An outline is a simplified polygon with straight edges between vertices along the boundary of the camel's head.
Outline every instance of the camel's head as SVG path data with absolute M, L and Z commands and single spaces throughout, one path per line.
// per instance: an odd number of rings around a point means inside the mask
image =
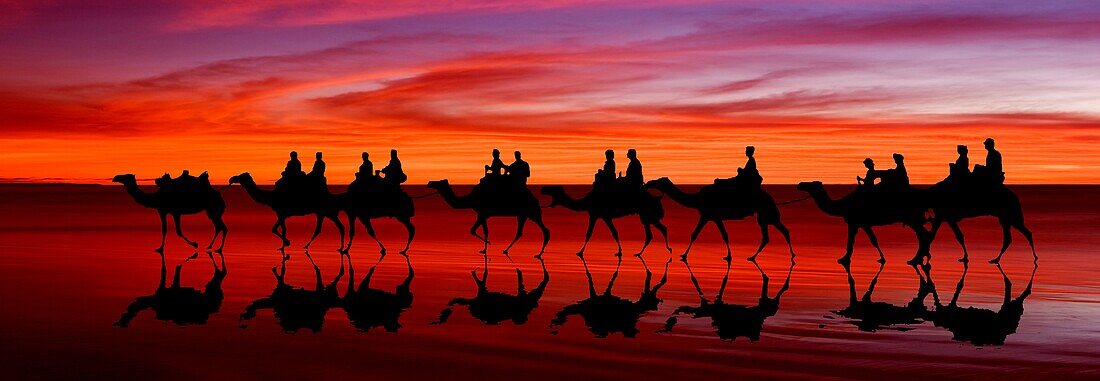
M 797 189 L 803 191 L 807 192 L 816 190 L 823 189 L 823 183 L 820 181 L 813 181 L 809 182 L 801 182 L 797 185 Z
M 136 183 L 136 176 L 133 174 L 121 174 L 113 177 L 112 182 L 117 183 L 123 184 Z
M 231 177 L 229 180 L 229 184 L 239 184 L 243 182 L 244 181 L 252 181 L 252 178 L 249 172 L 245 172 L 235 176 Z
M 427 183 L 427 187 L 434 190 L 439 190 L 450 186 L 449 183 L 448 179 L 443 179 L 441 180 L 430 181 Z
M 661 189 L 673 185 L 670 179 L 666 177 L 662 177 L 657 179 L 646 182 L 643 187 L 645 189 Z

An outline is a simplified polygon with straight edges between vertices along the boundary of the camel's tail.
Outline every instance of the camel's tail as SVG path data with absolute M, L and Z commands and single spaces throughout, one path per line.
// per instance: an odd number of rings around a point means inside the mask
M 776 205 L 784 205 L 791 204 L 807 200 L 811 198 L 813 196 L 807 196 L 798 199 L 792 200 L 776 203 Z

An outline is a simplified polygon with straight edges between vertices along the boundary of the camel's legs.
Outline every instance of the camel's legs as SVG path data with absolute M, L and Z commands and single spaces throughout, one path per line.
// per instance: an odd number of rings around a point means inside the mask
M 640 257 L 644 252 L 651 242 L 653 237 L 652 229 L 651 224 L 643 220 L 642 222 L 644 230 L 645 237 L 644 242 L 642 248 L 633 256 Z
M 403 224 L 407 231 L 407 241 L 405 246 L 399 253 L 403 255 L 407 255 L 407 252 L 415 235 L 415 227 L 408 216 L 403 216 L 401 217 L 397 217 L 397 220 L 402 224 Z
M 714 223 L 719 231 L 724 243 L 727 250 L 727 255 L 723 259 L 727 261 L 732 260 L 732 251 L 730 246 L 729 237 L 722 220 L 715 220 Z
M 362 225 L 366 228 L 368 235 L 374 240 L 375 240 L 380 249 L 380 257 L 384 257 L 386 253 L 386 249 L 382 243 L 377 237 L 371 221 L 369 218 L 363 218 L 361 221 Z
M 356 219 L 351 213 L 347 213 L 349 222 L 348 227 L 348 241 L 346 245 L 342 254 L 346 254 L 350 255 L 350 249 L 354 240 Z
M 228 230 L 220 214 L 215 214 L 207 212 L 208 217 L 212 222 L 216 231 L 206 249 L 211 250 L 219 235 L 223 236 L 219 248 L 215 250 L 220 253 L 224 247 L 225 240 L 225 236 Z
M 852 224 L 848 224 L 847 238 L 845 255 L 842 258 L 838 259 L 838 263 L 845 265 L 850 263 L 852 254 L 854 249 L 855 238 L 859 228 L 857 225 Z
M 313 234 L 309 241 L 303 246 L 304 249 L 308 249 L 314 240 L 318 237 L 322 230 L 323 220 L 324 220 L 324 216 L 320 214 L 316 214 L 316 220 L 315 229 Z
M 509 244 L 502 252 L 510 261 L 509 251 L 512 247 L 518 240 L 522 236 L 524 228 L 528 218 L 524 216 L 517 216 L 517 227 L 515 235 L 513 239 Z
M 590 298 L 598 297 L 596 291 L 594 287 L 594 281 L 583 255 L 584 254 L 580 254 L 579 257 L 581 258 L 582 262 L 588 282 L 588 287 L 590 294 Z
M 685 262 L 687 261 L 689 251 L 693 244 L 696 240 L 707 221 L 701 217 L 698 222 L 691 235 L 688 246 L 686 247 L 684 252 L 681 256 L 681 260 Z
M 585 240 L 581 248 L 577 253 L 578 256 L 583 256 L 586 247 L 590 240 L 593 233 L 594 228 L 596 221 L 596 217 L 592 215 L 589 215 L 588 225 L 585 236 Z
M 333 222 L 337 229 L 340 237 L 340 245 L 338 251 L 342 253 L 345 249 L 345 228 L 343 224 L 339 218 L 339 212 L 334 212 L 326 216 L 329 220 Z
M 781 234 L 784 238 L 788 246 L 789 251 L 792 259 L 796 256 L 793 250 L 793 246 L 791 242 L 790 233 L 789 229 L 782 223 L 777 221 L 773 224 L 776 228 Z
M 964 239 L 964 235 L 959 226 L 957 222 L 948 222 L 948 225 L 951 229 L 953 233 L 955 238 L 962 248 L 964 255 L 958 260 L 961 262 L 968 262 L 968 251 Z
M 1011 236 L 1010 225 L 1008 221 L 1002 219 L 1000 222 L 1001 224 L 1003 235 L 1003 240 L 1002 247 L 999 253 L 995 258 L 990 260 L 989 263 L 999 263 L 1000 259 L 1010 246 L 1012 240 Z
M 1018 221 L 1012 224 L 1014 228 L 1020 232 L 1025 238 L 1028 242 L 1032 252 L 1033 256 L 1033 260 L 1037 261 L 1038 257 L 1035 249 L 1032 232 L 1026 227 L 1022 221 Z
M 758 256 L 770 241 L 768 230 L 768 223 L 757 221 L 761 231 L 761 242 L 756 252 L 751 256 L 747 258 L 748 261 L 755 262 Z
M 286 217 L 284 216 L 278 216 L 276 221 L 272 228 L 272 233 L 276 235 L 281 239 L 282 245 L 279 249 L 282 249 L 290 245 L 290 242 L 286 235 L 286 227 L 285 223 Z
M 485 233 L 485 238 L 478 234 L 477 229 L 486 225 L 486 217 L 478 215 L 475 223 L 471 226 L 470 233 L 484 243 L 483 249 L 479 252 L 482 254 L 486 254 L 489 243 L 488 238 L 488 232 L 487 227 L 484 229 Z
M 870 226 L 863 226 L 860 228 L 864 231 L 873 247 L 877 250 L 880 255 L 878 262 L 881 263 L 885 263 L 886 261 L 884 254 L 878 242 L 877 237 Z
M 167 214 L 163 212 L 159 214 L 160 222 L 161 222 L 162 240 L 160 246 L 156 249 L 154 251 L 159 254 L 163 254 L 166 239 L 167 229 Z
M 664 240 L 664 243 L 669 254 L 671 254 L 673 250 L 669 245 L 668 241 L 668 237 L 667 228 L 661 221 L 657 220 L 652 222 L 652 225 L 656 227 L 661 234 Z
M 198 243 L 189 239 L 183 234 L 181 224 L 181 218 L 180 214 L 172 214 L 173 222 L 175 226 L 176 234 L 194 248 L 198 248 Z
M 608 228 L 617 244 L 617 251 L 614 255 L 618 257 L 622 257 L 622 253 L 621 242 L 617 230 L 611 218 L 606 217 L 602 219 Z
M 535 214 L 529 218 L 539 227 L 542 232 L 543 236 L 543 243 L 538 254 L 534 258 L 542 260 L 541 259 L 544 252 L 549 242 L 550 238 L 550 232 L 543 222 L 540 214 Z

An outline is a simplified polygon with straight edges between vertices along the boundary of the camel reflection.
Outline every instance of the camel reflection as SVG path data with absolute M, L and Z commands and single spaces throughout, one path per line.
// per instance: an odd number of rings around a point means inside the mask
M 738 337 L 744 337 L 753 342 L 758 341 L 763 327 L 764 321 L 777 313 L 782 295 L 789 289 L 791 275 L 795 264 L 792 258 L 783 284 L 774 297 L 769 297 L 769 283 L 770 279 L 755 260 L 751 261 L 760 273 L 762 281 L 761 292 L 757 305 L 751 306 L 724 303 L 723 297 L 730 273 L 731 261 L 727 260 L 727 266 L 714 302 L 708 301 L 700 287 L 699 283 L 690 266 L 686 262 L 691 280 L 700 298 L 700 306 L 683 306 L 676 309 L 672 317 L 668 319 L 664 328 L 658 332 L 670 332 L 677 322 L 678 316 L 682 314 L 687 314 L 694 318 L 710 317 L 712 325 L 720 339 L 730 341 L 734 340 Z
M 160 279 L 156 290 L 153 294 L 145 296 L 139 296 L 132 302 L 114 325 L 123 328 L 128 327 L 131 321 L 143 310 L 152 309 L 157 320 L 170 321 L 178 325 L 205 324 L 211 315 L 215 313 L 220 309 L 224 296 L 222 289 L 222 283 L 227 274 L 223 255 L 219 254 L 221 258 L 221 269 L 214 260 L 213 253 L 207 253 L 214 268 L 213 274 L 202 292 L 190 287 L 181 287 L 180 278 L 183 265 L 198 257 L 198 253 L 193 254 L 182 263 L 176 266 L 171 285 L 166 287 L 166 276 L 167 270 L 164 255 L 160 253 L 161 261 Z
M 377 289 L 370 288 L 370 283 L 377 267 L 381 260 L 373 265 L 357 288 L 354 287 L 354 268 L 349 257 L 348 262 L 349 274 L 348 289 L 345 295 L 340 301 L 341 306 L 347 314 L 351 324 L 361 332 L 366 332 L 375 327 L 381 327 L 388 332 L 396 332 L 402 327 L 399 321 L 400 315 L 412 306 L 413 296 L 410 289 L 414 274 L 408 255 L 402 254 L 405 259 L 407 267 L 407 276 L 402 283 L 398 285 L 393 293 Z
M 589 298 L 565 307 L 553 318 L 550 325 L 552 334 L 557 334 L 558 330 L 567 320 L 570 315 L 580 315 L 590 331 L 598 338 L 603 338 L 613 333 L 620 333 L 627 337 L 635 337 L 639 331 L 636 325 L 643 314 L 657 309 L 662 300 L 658 298 L 658 291 L 667 283 L 667 272 L 671 258 L 666 261 L 662 277 L 655 285 L 651 285 L 652 274 L 643 257 L 638 257 L 641 261 L 646 273 L 643 291 L 637 301 L 631 301 L 612 294 L 613 285 L 618 276 L 622 260 L 619 256 L 616 267 L 606 288 L 602 294 L 598 294 L 595 289 L 593 279 L 584 257 L 580 256 L 587 276 L 589 289 Z
M 276 320 L 285 332 L 294 333 L 303 328 L 309 329 L 314 333 L 320 332 L 328 309 L 339 303 L 339 298 L 337 294 L 336 285 L 344 274 L 343 254 L 339 272 L 333 281 L 326 286 L 322 280 L 321 272 L 307 250 L 305 254 L 314 268 L 316 283 L 313 290 L 295 287 L 285 282 L 287 255 L 284 255 L 279 266 L 270 269 L 278 282 L 270 295 L 253 301 L 240 316 L 241 328 L 247 328 L 247 322 L 255 318 L 259 310 L 272 309 Z
M 903 306 L 899 306 L 884 302 L 877 302 L 872 300 L 872 295 L 885 265 L 882 261 L 875 275 L 872 279 L 865 294 L 857 300 L 854 280 L 849 263 L 841 263 L 846 271 L 849 287 L 849 305 L 845 309 L 833 312 L 838 315 L 847 318 L 862 331 L 872 332 L 882 329 L 893 329 L 901 331 L 909 330 L 909 328 L 893 326 L 919 324 L 923 322 L 923 318 L 927 311 L 924 301 L 929 294 L 933 293 L 935 289 L 933 283 L 923 275 L 918 267 L 929 268 L 930 264 L 917 265 L 913 266 L 920 278 L 920 282 L 917 294 L 910 302 Z
M 1018 297 L 1012 298 L 1012 283 L 1000 264 L 995 265 L 1001 274 L 1005 285 L 1002 304 L 998 311 L 972 307 L 959 307 L 957 303 L 962 290 L 969 266 L 964 262 L 964 269 L 950 302 L 946 305 L 941 305 L 937 299 L 935 310 L 928 313 L 926 319 L 933 322 L 935 326 L 944 328 L 953 333 L 953 340 L 968 342 L 976 346 L 993 345 L 1003 345 L 1007 337 L 1016 332 L 1023 314 L 1023 305 L 1026 298 L 1031 294 L 1034 277 L 1037 267 L 1035 263 L 1033 267 L 1027 285 Z
M 539 260 L 543 273 L 543 277 L 540 283 L 530 292 L 525 289 L 522 272 L 517 266 L 516 271 L 518 285 L 516 294 L 512 295 L 500 292 L 490 291 L 487 286 L 488 266 L 488 257 L 486 256 L 483 270 L 480 279 L 477 274 L 477 269 L 472 270 L 471 274 L 477 287 L 477 294 L 472 298 L 454 298 L 448 304 L 447 308 L 442 311 L 438 319 L 434 324 L 442 324 L 446 322 L 452 313 L 454 305 L 466 306 L 472 316 L 489 325 L 497 325 L 506 320 L 510 320 L 517 325 L 525 324 L 533 310 L 538 307 L 538 302 L 541 298 L 549 282 L 550 278 L 544 262 L 540 257 Z

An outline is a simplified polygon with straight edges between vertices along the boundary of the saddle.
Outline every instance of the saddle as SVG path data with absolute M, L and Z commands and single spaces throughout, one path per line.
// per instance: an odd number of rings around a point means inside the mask
M 275 191 L 281 192 L 302 193 L 320 193 L 327 190 L 326 182 L 324 177 L 316 176 L 311 176 L 303 174 L 297 174 L 293 175 L 285 175 L 275 182 Z
M 188 175 L 177 178 L 172 178 L 167 174 L 155 180 L 155 183 L 158 187 L 158 193 L 185 194 L 201 194 L 211 192 L 216 192 L 211 185 L 209 181 L 209 176 L 207 172 L 204 172 L 197 177 Z
M 510 175 L 487 174 L 480 179 L 478 184 L 474 188 L 475 191 L 480 191 L 492 193 L 515 193 L 528 191 L 518 179 Z

